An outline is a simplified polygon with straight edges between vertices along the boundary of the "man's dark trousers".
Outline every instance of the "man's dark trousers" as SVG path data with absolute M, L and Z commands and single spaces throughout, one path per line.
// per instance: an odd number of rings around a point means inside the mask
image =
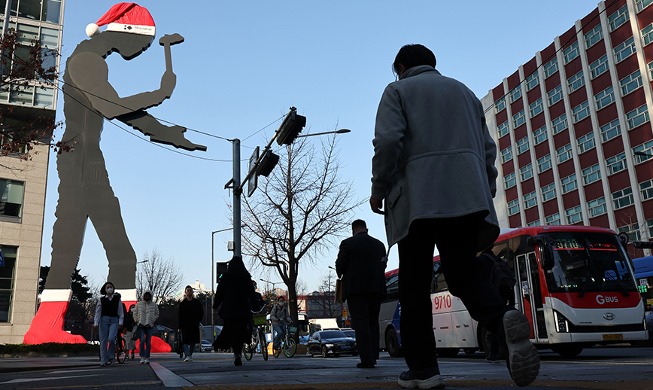
M 352 327 L 355 331 L 356 337 L 356 342 L 360 358 L 362 364 L 369 365 L 375 364 L 379 354 L 379 315 L 381 302 L 381 298 L 378 293 L 355 294 L 347 298 L 347 304 L 351 315 Z

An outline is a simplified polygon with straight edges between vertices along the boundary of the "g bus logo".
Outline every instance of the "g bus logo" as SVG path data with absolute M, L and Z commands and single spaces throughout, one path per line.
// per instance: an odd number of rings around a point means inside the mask
M 615 296 L 609 296 L 597 295 L 596 298 L 596 302 L 601 305 L 605 304 L 606 303 L 616 303 L 618 302 L 618 298 Z

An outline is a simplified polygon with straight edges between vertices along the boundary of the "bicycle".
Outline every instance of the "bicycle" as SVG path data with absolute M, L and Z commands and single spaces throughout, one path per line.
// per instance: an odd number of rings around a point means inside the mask
M 285 335 L 282 340 L 281 348 L 278 349 L 273 347 L 273 355 L 276 359 L 280 354 L 282 350 L 284 354 L 288 359 L 294 356 L 297 350 L 297 344 L 295 340 L 294 335 L 297 331 L 297 327 L 293 326 L 289 326 L 288 324 L 284 324 L 284 331 Z
M 266 362 L 268 359 L 268 355 L 267 342 L 265 338 L 264 328 L 260 325 L 256 325 L 254 328 L 254 335 L 250 343 L 245 343 L 243 347 L 243 354 L 246 360 L 251 360 L 253 356 L 257 351 L 257 347 L 259 349 L 261 354 Z
M 116 360 L 117 360 L 119 364 L 123 364 L 125 362 L 127 355 L 126 348 L 125 350 L 126 345 L 125 340 L 122 336 L 121 332 L 118 332 L 116 339 L 116 345 L 115 350 Z

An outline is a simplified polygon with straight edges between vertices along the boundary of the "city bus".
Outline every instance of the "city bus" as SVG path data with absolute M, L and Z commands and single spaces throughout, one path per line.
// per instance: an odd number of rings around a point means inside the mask
M 645 312 L 649 336 L 649 344 L 653 344 L 653 256 L 644 257 L 633 259 L 634 270 L 637 286 L 642 297 L 642 300 L 645 307 Z
M 548 348 L 565 357 L 577 356 L 585 348 L 593 345 L 642 341 L 647 339 L 644 307 L 633 276 L 633 267 L 625 249 L 628 237 L 604 228 L 580 226 L 541 226 L 512 229 L 500 235 L 491 250 L 507 262 L 515 276 L 515 308 L 524 313 L 531 325 L 530 339 L 540 349 Z M 455 356 L 461 349 L 470 354 L 480 350 L 488 352 L 490 339 L 486 328 L 472 319 L 460 299 L 450 294 L 440 267 L 439 256 L 435 256 L 431 298 L 432 302 L 433 326 L 439 356 Z M 401 330 L 399 324 L 400 306 L 398 302 L 398 269 L 386 272 L 387 296 L 380 309 L 380 346 L 394 356 L 401 356 Z

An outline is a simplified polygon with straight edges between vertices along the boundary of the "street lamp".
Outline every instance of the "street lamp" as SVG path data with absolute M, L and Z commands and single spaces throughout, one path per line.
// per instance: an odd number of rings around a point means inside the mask
M 311 133 L 302 135 L 298 135 L 297 138 L 301 138 L 306 137 L 323 135 L 332 134 L 342 134 L 351 132 L 351 130 L 349 129 L 343 128 L 345 129 L 340 129 L 332 131 L 313 133 Z
M 261 277 L 260 281 L 265 282 L 269 284 L 272 284 L 272 291 L 275 291 L 275 285 L 277 284 L 281 284 L 284 282 L 272 282 L 268 280 L 262 279 Z M 270 291 L 269 288 L 268 291 Z

